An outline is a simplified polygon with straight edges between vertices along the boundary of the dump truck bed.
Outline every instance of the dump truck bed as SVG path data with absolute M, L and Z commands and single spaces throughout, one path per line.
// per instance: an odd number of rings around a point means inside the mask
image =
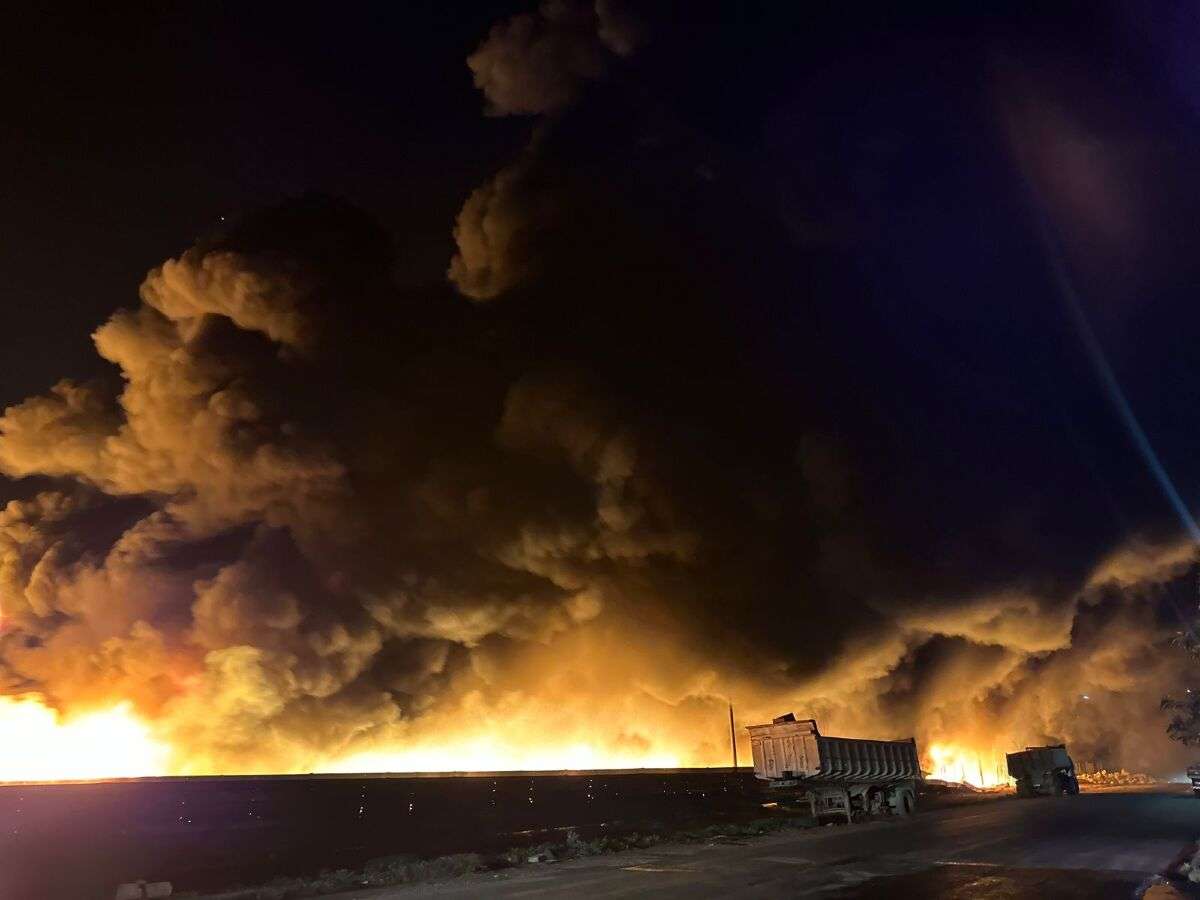
M 914 740 L 884 741 L 824 736 L 819 733 L 814 720 L 793 720 L 749 727 L 755 775 L 760 779 L 774 781 L 795 779 L 834 782 L 883 784 L 920 779 L 921 773 Z

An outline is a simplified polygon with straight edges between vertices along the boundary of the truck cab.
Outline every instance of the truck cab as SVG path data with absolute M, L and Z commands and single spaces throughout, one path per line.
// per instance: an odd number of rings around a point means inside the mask
M 1195 763 L 1187 767 L 1187 774 L 1192 786 L 1194 796 L 1200 797 L 1200 763 Z
M 1064 744 L 1039 747 L 1028 747 L 1022 751 L 1006 754 L 1009 775 L 1015 779 L 1017 795 L 1023 797 L 1042 795 L 1078 795 L 1079 787 L 1073 761 L 1069 755 Z

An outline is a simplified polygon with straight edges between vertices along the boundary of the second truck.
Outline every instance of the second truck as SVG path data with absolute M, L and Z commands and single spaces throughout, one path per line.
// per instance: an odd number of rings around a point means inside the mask
M 1016 794 L 1021 797 L 1030 797 L 1040 795 L 1075 795 L 1079 793 L 1079 784 L 1075 773 L 1073 761 L 1067 752 L 1064 744 L 1038 747 L 1028 747 L 1022 751 L 1006 754 L 1009 775 L 1016 781 Z

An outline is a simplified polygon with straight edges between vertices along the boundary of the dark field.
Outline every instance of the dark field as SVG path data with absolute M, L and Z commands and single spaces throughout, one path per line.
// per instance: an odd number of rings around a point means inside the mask
M 213 889 L 267 881 L 276 876 L 309 874 L 328 868 L 356 866 L 374 857 L 401 854 L 429 856 L 469 851 L 487 854 L 553 838 L 574 827 L 581 836 L 645 829 L 663 829 L 761 814 L 761 791 L 749 770 L 702 769 L 451 775 L 377 775 L 173 778 L 73 784 L 0 785 L 0 898 L 8 900 L 110 900 L 118 883 L 140 879 L 172 881 L 176 891 Z
M 844 900 L 1074 900 L 1130 897 L 1155 874 L 1171 870 L 1184 853 L 1190 854 L 1200 830 L 1200 805 L 1186 785 L 1159 785 L 1152 788 L 1120 788 L 1061 798 L 1016 799 L 1010 794 L 967 803 L 925 803 L 910 820 L 887 819 L 837 827 L 794 829 L 747 840 L 675 843 L 540 866 L 481 873 L 438 884 L 345 893 L 336 900 L 476 900 L 528 900 L 532 897 L 679 900 L 772 900 L 776 898 L 817 897 Z

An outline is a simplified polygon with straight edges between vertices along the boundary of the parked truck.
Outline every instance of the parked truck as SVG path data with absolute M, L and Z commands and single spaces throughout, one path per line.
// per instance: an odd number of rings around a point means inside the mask
M 798 720 L 790 712 L 767 724 L 749 726 L 755 777 L 768 782 L 769 789 L 779 792 L 780 799 L 809 804 L 814 818 L 844 816 L 846 821 L 877 814 L 908 816 L 916 809 L 917 783 L 923 779 L 914 740 L 882 741 L 820 735 L 815 719 Z
M 1006 754 L 1008 773 L 1016 782 L 1017 796 L 1030 797 L 1041 795 L 1075 795 L 1079 793 L 1079 786 L 1072 760 L 1063 744 L 1039 747 L 1028 747 L 1024 750 Z
M 1191 782 L 1194 796 L 1200 797 L 1200 763 L 1188 765 L 1186 772 L 1188 777 Z

